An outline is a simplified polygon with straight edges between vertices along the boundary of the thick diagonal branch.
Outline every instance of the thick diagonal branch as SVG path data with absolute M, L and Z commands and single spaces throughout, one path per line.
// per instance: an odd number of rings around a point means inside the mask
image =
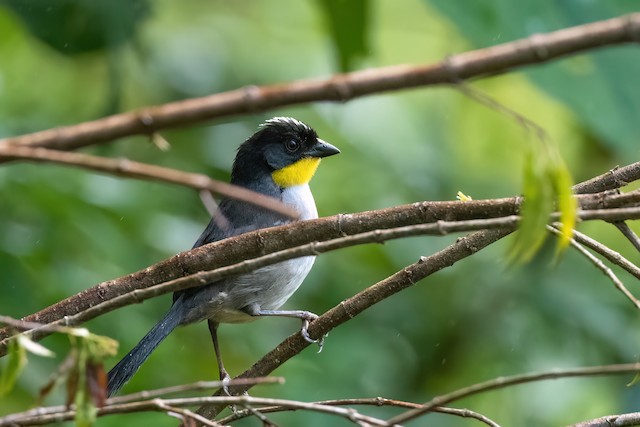
M 416 263 L 412 264 L 383 280 L 369 287 L 350 298 L 340 303 L 322 315 L 310 325 L 309 332 L 312 337 L 320 337 L 356 316 L 364 310 L 385 299 L 415 284 L 419 281 L 473 254 L 513 232 L 515 227 L 503 229 L 479 231 L 458 239 L 455 243 L 428 257 L 421 257 Z M 263 357 L 250 368 L 238 376 L 238 378 L 249 378 L 259 376 L 265 376 L 310 345 L 301 334 L 297 333 L 290 336 Z M 197 412 L 210 419 L 214 418 L 225 406 L 213 404 L 205 404 Z M 248 390 L 250 386 L 233 387 L 233 393 L 240 393 Z
M 288 259 L 310 255 L 364 243 L 378 243 L 391 239 L 419 235 L 435 235 L 488 228 L 509 228 L 518 222 L 519 198 L 463 202 L 425 202 L 374 211 L 329 217 L 251 232 L 185 252 L 135 273 L 97 285 L 32 315 L 25 317 L 24 320 L 46 324 L 56 322 L 65 325 L 76 325 L 116 308 L 166 293 L 215 281 Z M 640 218 L 640 208 L 623 208 L 580 211 L 579 217 L 592 219 L 605 218 Z M 609 204 L 610 199 L 615 206 L 621 200 L 631 203 L 637 203 L 640 193 L 635 194 L 613 195 L 609 199 L 602 199 L 600 195 L 581 196 L 580 200 L 585 206 Z M 4 354 L 8 330 L 0 330 L 0 356 Z M 31 332 L 34 339 L 42 338 L 48 332 Z
M 72 316 L 110 299 L 142 289 L 190 275 L 231 265 L 272 253 L 314 242 L 321 242 L 366 232 L 419 224 L 435 223 L 442 221 L 466 220 L 504 217 L 518 212 L 518 198 L 465 202 L 422 202 L 390 208 L 344 215 L 339 215 L 260 230 L 209 244 L 177 255 L 147 268 L 120 278 L 103 282 L 23 319 L 45 324 Z M 8 336 L 8 329 L 1 329 L 0 341 Z M 0 348 L 0 355 L 4 353 L 4 348 Z

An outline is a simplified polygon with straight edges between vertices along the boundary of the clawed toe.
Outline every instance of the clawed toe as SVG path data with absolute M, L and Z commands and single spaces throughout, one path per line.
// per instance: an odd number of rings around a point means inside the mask
M 230 375 L 225 371 L 227 370 L 221 370 L 220 373 L 220 379 L 222 383 L 222 389 L 224 394 L 230 397 L 232 396 L 232 395 L 229 390 L 228 386 L 231 380 L 231 379 Z
M 318 353 L 322 351 L 325 339 L 327 335 L 323 335 L 320 339 L 315 339 L 311 338 L 308 332 L 309 323 L 319 317 L 317 315 L 313 315 L 314 317 L 309 316 L 309 318 L 304 319 L 302 327 L 300 332 L 303 337 L 307 342 L 312 343 L 317 343 L 319 348 Z

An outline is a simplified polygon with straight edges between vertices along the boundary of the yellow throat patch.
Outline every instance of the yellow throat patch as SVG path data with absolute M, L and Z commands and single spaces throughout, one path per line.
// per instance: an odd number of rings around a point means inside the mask
M 316 171 L 321 159 L 319 158 L 304 158 L 281 169 L 275 171 L 271 173 L 272 178 L 277 185 L 283 188 L 291 187 L 306 184 L 310 181 Z

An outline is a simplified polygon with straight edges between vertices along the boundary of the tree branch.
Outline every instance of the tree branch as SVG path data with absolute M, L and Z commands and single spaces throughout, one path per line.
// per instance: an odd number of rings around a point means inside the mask
M 424 404 L 421 408 L 410 410 L 398 416 L 392 418 L 387 421 L 391 424 L 399 424 L 416 418 L 426 413 L 431 411 L 436 407 L 476 394 L 487 391 L 504 388 L 514 385 L 543 380 L 574 377 L 598 376 L 615 374 L 634 373 L 640 371 L 640 363 L 634 363 L 630 364 L 622 364 L 560 370 L 556 370 L 538 373 L 521 374 L 508 377 L 500 377 L 484 382 L 475 384 L 435 398 Z
M 35 148 L 0 144 L 0 159 L 27 160 L 37 162 L 67 165 L 119 176 L 171 183 L 199 190 L 204 190 L 257 205 L 293 218 L 298 218 L 298 213 L 275 199 L 254 191 L 228 183 L 212 179 L 205 175 L 185 172 L 175 169 L 137 162 L 122 158 L 117 159 L 107 158 L 82 153 L 66 152 L 42 148 Z
M 385 421 L 369 416 L 361 414 L 350 408 L 342 408 L 330 405 L 289 400 L 264 398 L 247 396 L 218 396 L 214 397 L 200 397 L 165 399 L 154 398 L 150 400 L 109 405 L 97 409 L 97 416 L 102 416 L 127 413 L 149 411 L 156 411 L 167 412 L 167 407 L 188 407 L 210 402 L 215 402 L 226 405 L 235 405 L 247 407 L 259 405 L 282 406 L 294 409 L 319 412 L 344 418 L 355 423 L 362 422 L 377 426 L 388 426 Z M 75 411 L 63 406 L 54 406 L 56 407 L 40 408 L 20 413 L 13 414 L 0 418 L 0 427 L 8 426 L 12 427 L 23 426 L 40 425 L 72 420 L 75 416 Z
M 574 238 L 570 239 L 570 244 L 579 252 L 583 255 L 609 278 L 617 289 L 627 297 L 636 308 L 640 309 L 640 301 L 628 290 L 624 284 L 615 274 L 612 270 L 608 267 L 598 258 L 592 254 Z M 551 233 L 559 237 L 562 236 L 562 232 L 556 227 L 547 225 L 547 228 Z
M 445 222 L 439 221 L 434 224 L 421 224 L 384 230 L 376 230 L 338 238 L 322 242 L 314 242 L 275 252 L 227 266 L 208 271 L 204 271 L 141 289 L 136 289 L 95 305 L 74 315 L 69 315 L 55 322 L 45 325 L 50 327 L 57 324 L 72 325 L 77 325 L 111 311 L 124 306 L 142 302 L 148 299 L 169 293 L 213 282 L 244 273 L 279 262 L 303 256 L 313 256 L 332 250 L 364 243 L 382 243 L 387 240 L 396 238 L 430 234 L 442 235 L 453 231 L 467 231 L 477 229 L 486 229 L 510 227 L 515 227 L 519 219 L 516 215 L 507 217 L 482 220 L 474 220 L 455 222 Z M 27 332 L 37 339 L 50 332 L 44 327 L 31 329 Z M 0 344 L 7 344 L 4 339 Z M 640 217 L 640 208 L 638 212 Z
M 193 275 L 191 286 L 207 284 L 202 272 L 243 263 L 258 257 L 308 244 L 336 239 L 361 233 L 420 224 L 434 224 L 432 233 L 442 234 L 436 223 L 454 218 L 463 220 L 509 216 L 518 210 L 517 198 L 467 202 L 422 202 L 409 205 L 345 215 L 339 215 L 259 230 L 199 247 L 179 254 L 132 274 L 104 282 L 57 303 L 32 315 L 26 316 L 23 320 L 46 324 L 67 319 L 92 307 L 125 294 L 131 294 L 129 303 L 137 302 L 134 291 Z M 0 330 L 0 340 L 9 336 L 6 328 Z M 369 236 L 370 241 L 378 241 L 377 236 Z M 0 355 L 5 350 L 0 347 Z M 67 321 L 64 326 L 73 324 Z M 236 271 L 243 270 L 241 265 Z
M 126 403 L 154 398 L 172 394 L 196 391 L 217 389 L 223 386 L 224 382 L 220 380 L 218 381 L 200 381 L 193 383 L 167 387 L 151 390 L 149 390 L 112 397 L 108 399 L 108 404 L 117 404 Z M 229 381 L 228 385 L 259 384 L 283 384 L 285 381 L 283 377 L 271 377 L 262 377 L 239 379 L 233 379 Z
M 576 423 L 568 427 L 623 427 L 640 426 L 640 412 L 634 412 L 636 413 L 631 413 L 607 416 L 587 421 Z
M 185 252 L 135 273 L 99 284 L 25 318 L 24 320 L 47 324 L 55 322 L 65 326 L 76 325 L 114 309 L 166 293 L 208 283 L 288 259 L 310 255 L 364 243 L 379 243 L 389 239 L 424 234 L 441 235 L 448 232 L 513 226 L 519 219 L 511 214 L 518 211 L 520 199 L 516 198 L 460 202 L 426 202 L 354 214 L 328 217 L 260 230 L 216 242 Z M 579 217 L 593 219 L 605 217 L 621 219 L 640 218 L 640 207 L 579 211 Z M 9 330 L 0 329 L 0 356 L 5 354 Z M 595 199 L 602 204 L 602 195 L 580 196 L 580 201 L 588 205 Z M 47 332 L 31 330 L 32 339 L 41 339 Z M 611 195 L 611 197 L 623 197 L 630 203 L 640 197 L 638 192 L 633 199 L 625 195 Z M 444 219 L 460 219 L 462 223 L 453 223 Z
M 440 251 L 427 257 L 422 257 L 415 263 L 408 266 L 394 274 L 351 297 L 326 312 L 310 324 L 308 331 L 311 337 L 321 337 L 333 329 L 351 319 L 366 309 L 396 293 L 411 286 L 432 274 L 457 262 L 475 253 L 511 233 L 514 228 L 497 230 L 479 231 L 458 239 L 455 243 Z M 236 378 L 247 378 L 259 376 L 265 376 L 310 345 L 298 332 L 287 338 L 275 348 L 264 356 L 250 368 Z M 225 405 L 215 404 L 205 404 L 196 412 L 212 419 L 223 409 Z M 232 393 L 242 393 L 250 389 L 250 385 L 230 388 Z M 223 393 L 219 390 L 217 394 Z
M 617 252 L 592 238 L 576 230 L 573 230 L 573 238 L 577 242 L 589 248 L 598 253 L 614 264 L 619 266 L 638 279 L 640 279 L 640 268 Z M 558 229 L 562 225 L 558 223 L 554 223 L 554 227 Z
M 640 169 L 640 162 L 635 162 L 635 163 L 622 167 L 617 167 L 605 173 L 578 184 L 574 185 L 573 190 L 576 194 L 598 193 L 617 188 L 621 188 L 636 180 Z
M 634 247 L 636 250 L 640 252 L 640 237 L 623 221 L 619 221 L 611 223 L 619 229 L 619 230 L 627 239 Z
M 303 256 L 309 256 L 354 245 L 368 243 L 381 243 L 390 239 L 420 235 L 441 235 L 452 232 L 498 228 L 513 228 L 519 220 L 518 216 L 508 215 L 503 217 L 453 222 L 436 219 L 441 215 L 448 217 L 466 217 L 473 215 L 495 214 L 510 209 L 518 211 L 518 198 L 463 202 L 425 202 L 393 208 L 348 215 L 340 215 L 260 230 L 227 239 L 185 252 L 135 273 L 97 285 L 24 318 L 26 321 L 67 326 L 77 325 L 112 310 L 163 294 L 209 283 L 282 261 Z M 598 220 L 601 216 L 623 218 L 640 218 L 640 207 L 598 210 L 600 217 L 589 211 L 580 211 L 579 216 Z M 5 354 L 9 331 L 5 328 L 0 331 L 0 356 Z M 36 340 L 48 335 L 46 328 L 29 330 L 32 338 Z M 408 222 L 408 226 L 401 225 Z
M 357 406 L 361 405 L 374 406 L 387 406 L 403 408 L 420 408 L 422 404 L 378 397 L 374 398 L 354 398 L 342 399 L 319 401 L 314 403 L 322 405 L 335 406 Z M 484 423 L 492 427 L 500 427 L 496 422 L 483 415 L 468 409 L 462 409 L 446 407 L 438 407 L 433 410 L 435 412 L 467 418 L 472 418 Z M 237 412 L 224 418 L 217 420 L 217 422 L 223 425 L 227 425 L 234 421 L 245 418 L 251 415 L 248 411 L 238 411 Z M 260 407 L 260 413 L 269 413 L 295 410 L 297 409 L 282 406 Z
M 515 229 L 520 198 L 473 202 L 426 202 L 395 208 L 326 218 L 250 233 L 183 253 L 131 275 L 103 283 L 26 318 L 27 321 L 75 324 L 100 313 L 105 306 L 113 307 L 183 287 L 194 286 L 281 260 L 366 242 L 381 242 L 387 239 L 417 234 L 443 234 L 454 231 L 499 227 L 494 230 L 483 230 L 461 238 L 442 251 L 420 260 L 341 303 L 318 318 L 309 328 L 311 336 L 319 337 L 368 308 L 424 278 L 467 257 L 509 234 Z M 453 56 L 437 64 L 422 66 L 397 66 L 337 75 L 327 79 L 308 79 L 286 84 L 245 88 L 200 98 L 160 105 L 76 125 L 0 140 L 0 162 L 19 158 L 72 165 L 114 174 L 165 181 L 252 201 L 257 197 L 253 194 L 243 193 L 207 177 L 129 161 L 58 152 L 45 149 L 70 150 L 131 135 L 156 135 L 159 130 L 191 124 L 215 118 L 320 100 L 341 101 L 375 93 L 421 86 L 448 84 L 499 73 L 521 66 L 545 62 L 555 58 L 602 46 L 640 41 L 640 13 L 625 16 L 562 30 Z M 593 368 L 500 378 L 436 398 L 420 407 L 387 421 L 361 415 L 352 410 L 319 405 L 243 397 L 154 400 L 120 404 L 122 412 L 148 409 L 179 413 L 185 418 L 212 425 L 201 416 L 211 417 L 227 404 L 277 404 L 334 414 L 360 424 L 385 425 L 414 418 L 434 409 L 447 399 L 452 400 L 478 392 L 539 379 L 602 374 L 611 371 L 595 373 Z M 310 344 L 295 333 L 241 375 L 246 378 L 270 372 Z M 580 211 L 581 219 L 604 219 L 615 222 L 629 218 L 640 218 L 640 207 L 626 207 L 635 196 L 629 194 L 617 199 L 621 206 Z M 606 188 L 617 188 L 626 183 L 627 175 L 616 170 L 606 176 L 575 186 L 576 193 L 602 191 Z M 61 411 L 48 419 L 40 412 L 27 421 L 9 417 L 0 419 L 0 425 L 24 425 L 71 418 L 73 411 Z M 181 407 L 204 402 L 197 415 Z M 9 331 L 5 329 L 0 330 L 0 356 Z M 638 364 L 598 368 L 616 369 L 639 369 Z M 252 385 L 238 385 L 233 391 L 248 390 Z M 637 176 L 640 170 L 625 171 Z
M 638 42 L 640 38 L 640 14 L 636 13 L 543 34 L 538 34 L 519 40 L 452 56 L 436 64 L 418 66 L 400 65 L 336 75 L 327 79 L 309 79 L 267 86 L 250 86 L 227 92 L 141 109 L 71 126 L 62 127 L 0 140 L 0 144 L 18 144 L 62 150 L 70 150 L 131 135 L 148 135 L 164 129 L 190 125 L 216 118 L 272 109 L 279 107 L 316 101 L 343 101 L 370 94 L 423 86 L 449 84 L 473 78 L 493 75 L 527 65 L 544 63 L 563 56 L 610 45 Z
M 27 318 L 29 320 L 42 322 L 42 318 L 47 316 L 70 319 L 69 312 L 64 310 L 64 303 L 74 302 L 68 308 L 87 303 L 89 298 L 94 298 L 94 303 L 111 299 L 125 292 L 136 298 L 134 290 L 169 281 L 172 275 L 176 280 L 190 273 L 201 274 L 201 279 L 211 272 L 197 273 L 222 266 L 232 266 L 240 261 L 240 268 L 248 262 L 240 260 L 272 256 L 274 252 L 295 248 L 304 243 L 310 246 L 306 250 L 329 249 L 338 241 L 352 243 L 357 241 L 356 235 L 369 233 L 368 241 L 381 241 L 390 236 L 403 236 L 421 229 L 442 235 L 451 225 L 447 220 L 458 219 L 472 223 L 474 217 L 487 218 L 480 221 L 482 227 L 490 227 L 492 219 L 503 228 L 492 231 L 481 231 L 460 239 L 453 245 L 402 270 L 335 307 L 313 322 L 309 329 L 311 336 L 319 337 L 374 304 L 415 283 L 419 280 L 468 256 L 507 235 L 514 229 L 514 222 L 509 218 L 519 210 L 520 198 L 460 202 L 424 202 L 391 208 L 348 215 L 340 215 L 258 231 L 215 243 L 183 253 L 144 270 L 114 281 L 106 282 Z M 310 344 L 295 333 L 240 376 L 254 377 L 271 371 Z M 620 206 L 637 203 L 638 194 L 596 195 L 579 197 L 581 204 L 599 207 L 608 205 L 608 198 L 614 198 L 613 205 Z M 640 215 L 640 208 L 598 209 L 606 218 Z M 202 413 L 211 418 L 220 408 L 208 406 L 201 409 Z M 580 212 L 583 217 L 596 218 L 592 210 Z M 191 285 L 208 283 L 204 280 Z M 235 387 L 246 390 L 250 386 Z M 618 212 L 617 217 L 610 212 Z

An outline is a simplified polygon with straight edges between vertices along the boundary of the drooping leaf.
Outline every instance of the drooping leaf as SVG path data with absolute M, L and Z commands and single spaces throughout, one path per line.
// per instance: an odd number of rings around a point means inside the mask
M 95 423 L 97 410 L 90 396 L 85 383 L 78 385 L 84 385 L 79 387 L 75 396 L 75 407 L 76 411 L 75 418 L 76 427 L 90 427 Z M 86 375 L 83 374 L 79 379 L 81 381 L 86 381 Z
M 640 373 L 636 373 L 634 377 L 627 385 L 627 387 L 631 387 L 637 385 L 640 381 Z
M 90 396 L 88 382 L 88 367 L 90 359 L 86 338 L 82 336 L 79 340 L 77 364 L 76 369 L 77 375 L 75 399 L 74 400 L 76 412 L 75 417 L 76 426 L 81 427 L 91 427 L 95 421 L 97 412 L 96 408 Z
M 529 150 L 525 156 L 523 175 L 523 192 L 524 200 L 521 210 L 521 220 L 516 238 L 509 254 L 510 261 L 525 261 L 530 259 L 541 246 L 546 236 L 545 226 L 552 209 L 552 197 L 551 188 L 548 183 L 545 165 L 537 159 L 533 151 Z
M 79 364 L 77 355 L 77 351 L 70 354 L 71 357 L 70 362 L 73 364 L 67 374 L 66 389 L 66 405 L 69 406 L 74 402 L 79 391 Z
M 9 393 L 13 388 L 27 361 L 25 348 L 21 346 L 18 340 L 13 339 L 9 341 L 8 350 L 8 360 L 5 367 L 0 373 L 0 396 L 3 396 Z
M 576 219 L 576 202 L 571 191 L 572 181 L 570 175 L 555 146 L 547 139 L 541 136 L 528 145 L 523 172 L 523 192 L 524 200 L 521 210 L 521 220 L 517 236 L 509 255 L 509 260 L 518 262 L 531 260 L 544 241 L 547 234 L 545 226 L 549 221 L 550 215 L 556 207 L 560 214 L 559 219 L 563 226 L 561 238 L 558 244 L 558 251 L 566 248 L 571 238 Z
M 74 355 L 70 372 L 67 383 L 67 402 L 74 402 L 76 409 L 75 423 L 78 427 L 87 427 L 93 425 L 97 416 L 97 407 L 104 406 L 106 399 L 107 377 L 102 364 L 103 359 L 114 354 L 117 350 L 117 342 L 107 337 L 93 334 L 84 328 L 69 328 L 68 332 L 73 348 Z
M 562 225 L 561 232 L 561 238 L 558 245 L 559 252 L 568 246 L 573 235 L 573 229 L 575 228 L 577 215 L 577 201 L 573 195 L 571 189 L 573 182 L 565 164 L 558 155 L 555 160 L 552 165 L 551 176 L 551 181 L 554 186 L 554 191 L 557 202 L 557 209 L 560 214 L 559 220 Z
M 87 367 L 87 388 L 89 396 L 95 407 L 99 408 L 105 405 L 107 397 L 107 392 L 108 378 L 102 363 L 96 363 L 89 361 Z

